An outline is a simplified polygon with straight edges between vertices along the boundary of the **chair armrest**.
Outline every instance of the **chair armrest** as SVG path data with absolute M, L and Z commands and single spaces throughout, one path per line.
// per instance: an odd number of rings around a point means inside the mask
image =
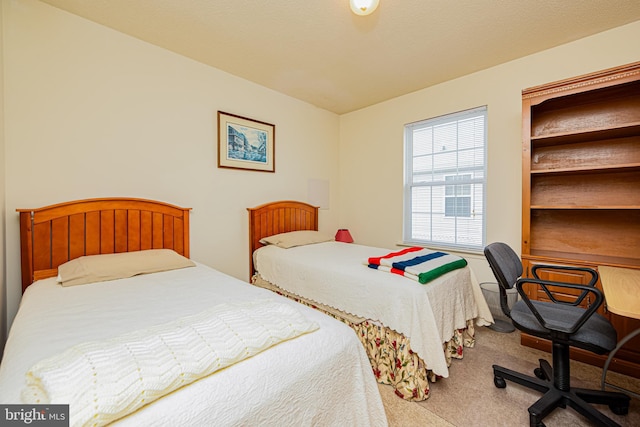
M 594 287 L 598 280 L 598 272 L 594 269 L 586 267 L 580 267 L 560 265 L 542 264 L 537 264 L 531 267 L 531 273 L 536 280 L 541 280 L 537 271 L 542 268 L 550 270 L 572 271 L 576 271 L 588 273 L 592 277 L 587 285 L 587 286 Z M 587 295 L 589 292 L 583 291 L 577 299 L 571 304 L 578 306 Z M 543 289 L 549 298 L 554 302 L 559 302 L 551 294 L 545 286 Z
M 587 285 L 583 285 L 526 278 L 520 278 L 516 283 L 516 288 L 520 296 L 542 326 L 551 331 L 556 331 L 571 334 L 575 333 L 595 312 L 602 304 L 604 300 L 602 292 L 595 287 Z M 561 327 L 557 325 L 550 325 L 540 314 L 524 291 L 523 285 L 527 283 L 531 283 L 543 288 L 548 296 L 551 292 L 545 287 L 550 286 L 565 288 L 582 290 L 584 295 L 591 293 L 595 296 L 593 304 L 586 308 L 583 314 L 571 325 L 567 327 Z M 550 300 L 555 304 L 568 305 L 553 298 Z

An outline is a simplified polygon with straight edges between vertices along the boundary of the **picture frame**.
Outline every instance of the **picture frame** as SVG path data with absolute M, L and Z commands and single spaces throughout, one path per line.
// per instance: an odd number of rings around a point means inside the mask
M 275 125 L 229 113 L 217 111 L 218 127 L 218 168 L 240 169 L 265 172 L 275 172 Z

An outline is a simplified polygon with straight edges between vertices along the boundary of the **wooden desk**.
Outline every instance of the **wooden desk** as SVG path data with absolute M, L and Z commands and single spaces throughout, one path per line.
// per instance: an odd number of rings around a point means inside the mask
M 598 270 L 608 310 L 612 313 L 636 319 L 640 319 L 640 270 L 602 266 L 598 266 Z M 640 333 L 640 327 L 630 333 L 618 342 L 617 346 L 609 355 L 604 366 L 601 382 L 601 389 L 604 390 L 607 385 L 640 398 L 640 395 L 608 383 L 606 383 L 606 376 L 609 365 L 618 350 L 622 347 L 630 340 Z
M 640 291 L 640 270 L 603 266 L 599 266 L 598 270 L 606 300 L 608 310 L 616 314 L 637 319 L 640 319 L 640 298 L 638 294 Z

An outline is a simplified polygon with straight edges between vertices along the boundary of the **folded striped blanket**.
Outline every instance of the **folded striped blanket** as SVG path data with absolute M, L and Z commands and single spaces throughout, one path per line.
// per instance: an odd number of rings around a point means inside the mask
M 428 283 L 436 278 L 453 270 L 465 267 L 468 262 L 463 258 L 443 252 L 429 250 L 419 247 L 410 247 L 405 249 L 387 254 L 380 257 L 369 257 L 366 264 L 371 268 L 396 274 L 415 280 L 422 284 Z

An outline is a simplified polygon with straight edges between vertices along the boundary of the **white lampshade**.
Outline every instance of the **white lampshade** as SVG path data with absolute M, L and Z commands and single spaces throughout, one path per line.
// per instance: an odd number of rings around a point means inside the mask
M 357 15 L 364 16 L 373 13 L 378 6 L 380 0 L 350 0 L 350 6 L 353 12 Z

